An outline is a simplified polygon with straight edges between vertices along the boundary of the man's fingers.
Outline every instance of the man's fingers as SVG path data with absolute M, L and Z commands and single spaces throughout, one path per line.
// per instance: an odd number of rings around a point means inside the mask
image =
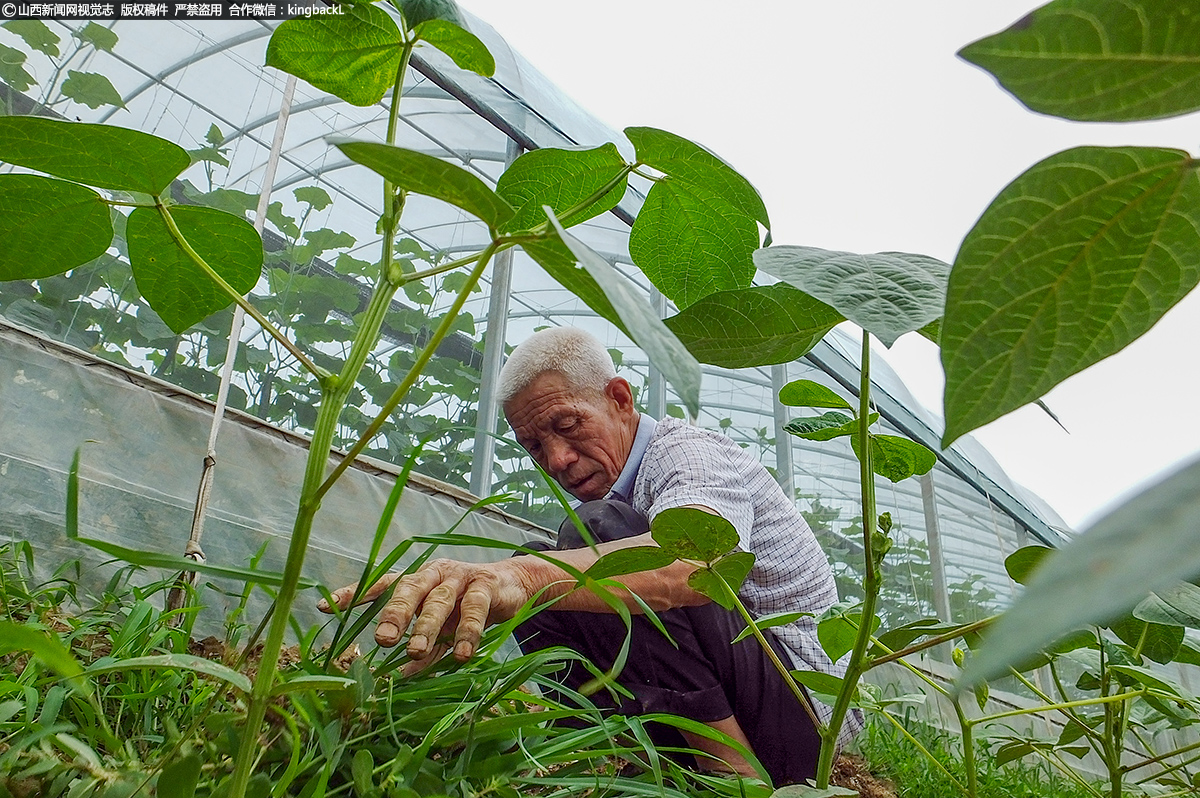
M 355 604 L 359 605 L 371 602 L 385 591 L 398 578 L 400 574 L 388 573 L 383 576 L 368 588 Z M 331 595 L 338 609 L 343 611 L 349 608 L 352 599 L 358 586 L 358 582 L 332 591 Z M 322 599 L 316 603 L 318 610 L 327 613 L 333 612 L 326 599 Z
M 493 593 L 493 586 L 490 580 L 475 579 L 467 588 L 460 603 L 460 619 L 455 633 L 454 656 L 460 661 L 467 661 L 475 652 L 490 614 L 494 598 Z
M 427 657 L 447 621 L 458 607 L 459 598 L 466 582 L 460 568 L 444 568 L 441 581 L 426 592 L 420 605 L 420 614 L 415 620 L 408 644 L 408 652 L 410 656 L 417 659 Z

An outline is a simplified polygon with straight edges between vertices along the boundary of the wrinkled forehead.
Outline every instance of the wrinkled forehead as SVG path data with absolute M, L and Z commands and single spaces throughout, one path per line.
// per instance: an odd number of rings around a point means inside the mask
M 593 414 L 601 410 L 601 396 L 593 389 L 574 387 L 560 371 L 544 371 L 538 375 L 523 389 L 519 391 L 504 404 L 505 417 L 514 429 L 543 426 L 551 423 L 564 414 Z

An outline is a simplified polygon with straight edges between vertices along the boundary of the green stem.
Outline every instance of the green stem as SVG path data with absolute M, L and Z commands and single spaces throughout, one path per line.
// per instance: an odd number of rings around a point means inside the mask
M 1083 733 L 1092 743 L 1097 744 L 1102 743 L 1102 738 L 1075 713 L 1069 708 L 1060 708 L 1058 711 L 1069 719 L 1069 721 L 1079 726 Z M 1015 669 L 1010 669 L 1013 676 L 1024 685 L 1038 698 L 1048 705 L 1056 703 L 1051 698 L 1021 673 Z
M 933 754 L 918 740 L 889 712 L 883 711 L 881 714 L 907 739 L 938 769 L 944 774 L 961 790 L 965 791 L 966 787 L 945 767 L 937 757 Z
M 721 575 L 714 570 L 710 572 L 717 576 L 726 594 L 733 602 L 735 607 L 752 632 L 761 648 L 766 654 L 807 713 L 818 731 L 822 730 L 822 725 L 801 687 L 791 676 L 791 672 L 780 659 L 757 625 L 737 594 Z
M 1170 752 L 1158 755 L 1141 761 L 1132 765 L 1123 767 L 1122 770 L 1127 773 L 1165 760 L 1195 750 L 1200 749 L 1200 742 L 1196 742 L 1176 749 Z
M 864 595 L 860 616 L 861 620 L 840 692 L 835 702 L 829 724 L 823 731 L 817 771 L 817 789 L 828 788 L 836 753 L 839 734 L 860 678 L 865 669 L 865 658 L 871 635 L 871 629 L 880 588 L 880 578 L 873 548 L 873 538 L 877 523 L 875 488 L 871 458 L 870 435 L 870 364 L 869 333 L 863 329 L 859 402 L 858 432 L 863 521 L 863 555 L 865 560 Z
M 471 255 L 451 261 L 432 268 L 403 275 L 401 285 L 441 274 L 478 261 L 481 253 L 476 253 Z M 515 242 L 511 239 L 506 238 L 498 243 L 496 251 L 499 252 L 512 246 Z
M 245 298 L 224 280 L 191 246 L 179 229 L 168 208 L 156 197 L 156 207 L 164 221 L 173 240 L 212 281 L 267 332 L 284 346 L 310 373 L 322 380 L 329 376 L 328 372 L 315 365 L 304 353 Z
M 1097 698 L 1084 699 L 1026 708 L 1016 709 L 990 715 L 983 716 L 975 720 L 976 724 L 1016 716 L 1040 713 L 1046 711 L 1070 709 L 1085 706 L 1108 705 L 1130 700 L 1142 695 L 1143 691 L 1125 692 Z
M 497 241 L 493 241 L 478 257 L 478 262 L 459 292 L 453 304 L 443 317 L 442 321 L 400 384 L 396 387 L 375 418 L 352 447 L 315 491 L 314 498 L 318 501 L 378 433 L 390 415 L 403 400 L 433 356 L 437 348 L 449 333 L 457 316 L 499 245 Z
M 1109 798 L 1121 798 L 1122 774 L 1120 768 L 1121 741 L 1115 738 L 1117 722 L 1112 703 L 1107 701 L 1104 704 L 1104 723 L 1103 758 L 1109 777 Z M 1103 646 L 1100 646 L 1100 664 L 1101 674 L 1100 699 L 1112 698 L 1108 691 L 1111 684 L 1111 675 Z
M 967 780 L 967 798 L 976 798 L 978 791 L 978 781 L 977 768 L 973 740 L 973 728 L 975 723 L 967 718 L 961 706 L 960 700 L 956 697 L 952 702 L 960 727 L 963 750 L 963 765 Z

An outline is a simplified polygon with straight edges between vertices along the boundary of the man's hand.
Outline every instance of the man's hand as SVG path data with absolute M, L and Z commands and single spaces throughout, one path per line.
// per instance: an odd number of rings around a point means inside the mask
M 369 588 L 359 600 L 359 604 L 371 602 L 398 580 L 394 593 L 379 614 L 375 635 L 376 642 L 385 647 L 395 646 L 412 623 L 406 652 L 415 660 L 430 660 L 439 639 L 452 639 L 454 656 L 460 661 L 468 660 L 476 651 L 486 626 L 512 618 L 533 593 L 522 568 L 512 559 L 484 565 L 437 558 L 410 575 L 388 574 Z M 340 610 L 347 610 L 357 585 L 349 585 L 333 592 L 332 596 Z M 317 606 L 323 613 L 332 611 L 323 599 Z

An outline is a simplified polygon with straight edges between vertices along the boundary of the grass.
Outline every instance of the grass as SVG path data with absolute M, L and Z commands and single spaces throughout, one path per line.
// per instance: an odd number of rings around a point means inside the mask
M 901 798 L 945 798 L 962 794 L 962 790 L 888 722 L 873 716 L 854 746 L 870 764 L 873 772 L 894 782 Z M 1052 770 L 1050 766 L 1018 761 L 998 766 L 986 741 L 977 742 L 978 798 L 1095 798 L 1091 793 Z M 960 738 L 920 722 L 906 720 L 903 726 L 961 782 L 965 780 L 962 762 Z

